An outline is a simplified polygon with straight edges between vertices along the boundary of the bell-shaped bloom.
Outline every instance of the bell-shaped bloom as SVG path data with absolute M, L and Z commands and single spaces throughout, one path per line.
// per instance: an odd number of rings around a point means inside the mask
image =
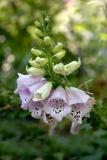
M 31 115 L 33 118 L 37 118 L 38 119 L 42 118 L 43 110 L 43 106 L 42 102 L 39 101 L 35 102 L 31 100 L 28 105 L 28 108 L 31 113 Z
M 21 108 L 26 109 L 28 109 L 28 104 L 32 97 L 30 92 L 27 87 L 23 86 L 18 90 L 18 91 L 21 101 Z
M 52 82 L 48 82 L 45 84 L 37 90 L 34 92 L 33 101 L 40 101 L 46 99 L 50 94 L 52 87 Z
M 29 102 L 33 99 L 34 92 L 41 87 L 46 83 L 45 78 L 39 77 L 35 77 L 31 75 L 25 75 L 19 74 L 19 76 L 17 80 L 17 90 L 16 88 L 17 93 L 19 93 L 20 98 L 22 102 L 21 106 L 23 109 L 27 109 L 28 107 Z
M 27 73 L 32 75 L 35 76 L 43 76 L 45 74 L 45 70 L 42 68 L 30 67 L 31 68 L 26 68 Z
M 71 106 L 72 110 L 71 108 L 71 113 L 69 115 L 72 120 L 73 121 L 79 124 L 83 123 L 82 122 L 82 117 L 86 117 L 88 113 L 90 113 L 91 110 L 94 103 L 94 99 L 87 94 L 83 91 L 74 87 L 72 87 L 66 90 L 67 94 L 68 104 Z
M 29 73 L 29 75 L 25 75 L 20 73 L 18 73 L 18 77 L 19 76 L 17 80 L 17 87 L 16 92 L 23 86 L 28 87 L 33 85 L 37 83 L 38 82 L 43 81 L 41 80 L 45 80 L 43 77 L 39 76 L 38 77 L 30 75 Z
M 68 75 L 69 75 L 80 67 L 81 63 L 81 62 L 80 58 L 77 63 L 77 61 L 73 61 L 64 66 L 65 70 L 65 74 Z
M 63 87 L 60 86 L 54 90 L 51 95 L 48 99 L 44 107 L 44 111 L 52 117 L 59 121 L 69 113 L 70 113 L 71 109 L 71 108 L 72 107 L 68 106 L 67 101 L 66 93 Z

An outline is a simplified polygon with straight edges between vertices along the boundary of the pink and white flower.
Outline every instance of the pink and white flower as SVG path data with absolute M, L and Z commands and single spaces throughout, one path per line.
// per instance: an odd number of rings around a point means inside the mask
M 65 117 L 69 112 L 70 114 L 71 108 L 69 105 L 68 107 L 67 100 L 66 92 L 63 87 L 60 86 L 54 90 L 51 95 L 48 99 L 47 102 L 44 107 L 44 111 L 48 114 L 49 114 L 54 118 L 59 121 L 61 121 L 63 117 Z
M 78 125 L 78 124 L 82 124 L 82 119 L 83 117 L 87 117 L 91 110 L 94 103 L 94 99 L 87 94 L 83 91 L 74 87 L 72 87 L 66 90 L 67 92 L 68 103 L 71 107 L 71 111 L 69 115 L 68 113 L 69 118 L 73 121 L 71 129 L 71 132 L 74 132 L 76 129 Z

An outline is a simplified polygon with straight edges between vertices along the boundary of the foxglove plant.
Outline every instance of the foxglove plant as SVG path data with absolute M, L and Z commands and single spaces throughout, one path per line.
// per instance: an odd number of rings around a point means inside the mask
M 29 110 L 30 113 L 33 118 L 40 119 L 51 126 L 55 126 L 60 120 L 61 122 L 64 118 L 68 118 L 72 121 L 71 132 L 71 133 L 76 134 L 79 130 L 79 125 L 82 124 L 82 118 L 85 117 L 89 116 L 89 114 L 91 110 L 94 103 L 94 98 L 91 97 L 83 91 L 77 88 L 71 86 L 68 82 L 67 77 L 80 67 L 81 63 L 81 60 L 69 62 L 70 63 L 66 64 L 63 62 L 63 58 L 66 56 L 66 52 L 62 43 L 60 42 L 55 43 L 53 39 L 51 38 L 50 34 L 49 19 L 45 17 L 45 20 L 41 23 L 37 21 L 35 23 L 35 31 L 36 37 L 38 37 L 40 44 L 41 42 L 39 49 L 35 48 L 31 48 L 32 57 L 30 58 L 28 66 L 26 68 L 27 74 L 25 75 L 18 73 L 19 76 L 17 80 L 17 86 L 16 93 L 18 93 L 20 97 L 22 104 L 21 103 L 21 108 Z

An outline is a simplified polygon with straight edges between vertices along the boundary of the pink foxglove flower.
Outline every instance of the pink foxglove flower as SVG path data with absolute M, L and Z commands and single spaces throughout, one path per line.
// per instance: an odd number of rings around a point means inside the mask
M 31 116 L 34 118 L 40 119 L 42 117 L 43 111 L 43 106 L 42 102 L 36 101 L 38 102 L 34 102 L 31 100 L 28 105 L 28 108 L 31 113 Z
M 68 106 L 67 101 L 66 92 L 63 87 L 60 86 L 54 90 L 51 95 L 48 99 L 46 105 L 45 103 L 44 109 L 46 113 L 51 115 L 51 116 L 57 120 L 59 120 L 59 121 L 69 113 L 70 113 L 71 109 L 71 108 L 72 107 Z
M 19 78 L 17 80 L 17 93 L 19 93 L 20 98 L 22 102 L 21 107 L 24 109 L 29 109 L 27 108 L 32 107 L 30 104 L 31 100 L 32 102 L 34 92 L 39 88 L 46 83 L 45 79 L 41 77 L 36 77 L 29 75 L 25 75 L 19 74 Z
M 44 80 L 44 78 L 40 76 L 36 77 L 37 76 L 33 76 L 29 74 L 30 75 L 25 75 L 18 73 L 19 76 L 17 80 L 17 87 L 16 91 L 17 93 L 19 89 L 23 86 L 27 87 L 32 85 L 42 80 Z
M 71 132 L 74 132 L 75 129 L 78 128 L 78 124 L 82 124 L 82 119 L 83 117 L 87 117 L 90 112 L 92 108 L 92 106 L 94 103 L 94 99 L 87 94 L 83 91 L 79 89 L 72 87 L 68 89 L 67 88 L 67 93 L 68 103 L 71 107 L 71 111 L 69 115 L 69 116 L 73 122 L 71 129 Z

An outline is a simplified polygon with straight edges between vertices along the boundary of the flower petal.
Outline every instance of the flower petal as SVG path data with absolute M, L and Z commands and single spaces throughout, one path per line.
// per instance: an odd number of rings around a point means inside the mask
M 85 104 L 88 100 L 89 98 L 90 100 L 90 96 L 83 91 L 77 88 L 73 87 L 71 87 L 71 88 L 66 90 L 67 92 L 68 104 L 71 105 L 79 103 L 79 104 L 84 103 Z
M 43 111 L 42 120 L 46 123 L 52 125 L 52 124 L 56 124 L 57 120 L 56 122 L 55 117 L 54 119 L 51 115 L 44 112 Z
M 31 94 L 27 88 L 25 87 L 21 88 L 19 91 L 19 95 L 22 102 L 21 108 L 22 107 L 23 109 L 27 109 L 28 108 L 28 104 L 31 98 Z
M 71 107 L 67 105 L 67 100 L 66 93 L 63 87 L 60 86 L 54 90 L 48 100 L 44 107 L 44 111 L 49 114 L 57 120 L 60 120 L 58 121 L 62 120 L 62 118 L 68 114 L 69 112 L 70 114 L 71 108 Z
M 27 87 L 32 85 L 40 81 L 40 80 L 44 80 L 44 78 L 43 78 L 39 76 L 40 77 L 33 76 L 29 74 L 30 75 L 25 75 L 18 73 L 19 76 L 17 80 L 17 89 L 19 89 L 23 86 L 26 86 Z
M 52 105 L 54 106 L 48 105 L 50 106 L 46 106 L 45 105 L 44 110 L 47 114 L 49 114 L 54 118 L 59 121 L 61 121 L 63 117 L 65 117 L 69 112 L 70 114 L 71 108 L 72 107 L 66 106 L 62 106 L 64 107 L 60 106 L 58 106 Z
M 64 103 L 67 103 L 67 98 L 66 93 L 63 87 L 60 86 L 56 88 L 52 93 L 51 97 L 50 97 L 48 102 L 50 102 L 50 100 L 56 99 L 60 99 L 64 101 Z
M 43 104 L 42 103 L 38 101 L 39 102 L 34 102 L 31 100 L 28 105 L 28 108 L 31 113 L 31 116 L 34 118 L 41 118 L 43 110 Z

